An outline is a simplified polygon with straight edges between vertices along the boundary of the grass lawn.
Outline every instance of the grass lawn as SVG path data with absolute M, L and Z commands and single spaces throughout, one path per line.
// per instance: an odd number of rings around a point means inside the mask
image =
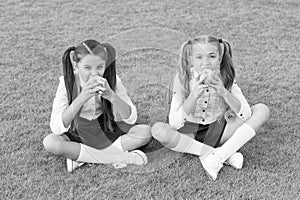
M 300 2 L 296 0 L 253 0 L 249 1 L 243 0 L 206 1 L 202 0 L 158 0 L 148 1 L 144 0 L 112 1 L 89 0 L 85 1 L 57 0 L 40 1 L 32 0 L 9 0 L 0 2 L 0 36 L 1 40 L 0 73 L 1 88 L 0 93 L 1 103 L 0 118 L 0 162 L 0 199 L 300 199 L 300 136 L 299 132 L 300 108 L 299 102 L 300 96 L 300 38 Z M 58 84 L 58 77 L 62 75 L 61 56 L 67 48 L 89 38 L 110 42 L 116 47 L 118 55 L 117 66 L 118 73 L 137 107 L 139 115 L 139 122 L 150 124 L 165 120 L 165 111 L 163 107 L 163 92 L 168 82 L 175 72 L 178 57 L 178 50 L 183 41 L 201 34 L 209 34 L 228 39 L 233 47 L 234 61 L 239 85 L 251 105 L 262 102 L 271 108 L 271 117 L 254 139 L 240 149 L 245 159 L 243 170 L 236 170 L 226 166 L 222 169 L 216 182 L 210 182 L 202 169 L 199 159 L 195 156 L 173 152 L 163 147 L 154 141 L 144 148 L 149 158 L 149 164 L 144 167 L 129 167 L 118 170 L 109 165 L 87 165 L 71 173 L 66 172 L 65 159 L 50 155 L 43 149 L 42 140 L 50 131 L 49 125 L 52 103 Z

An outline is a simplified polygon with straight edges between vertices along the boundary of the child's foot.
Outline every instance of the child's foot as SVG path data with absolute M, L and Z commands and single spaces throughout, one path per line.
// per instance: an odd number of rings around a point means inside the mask
M 235 152 L 234 154 L 227 159 L 224 163 L 233 167 L 233 168 L 240 169 L 242 168 L 243 162 L 243 155 L 239 152 Z M 215 148 L 217 149 L 214 149 L 213 153 L 214 153 L 220 148 Z
M 78 168 L 84 164 L 86 163 L 83 163 L 75 161 L 72 160 L 67 158 L 66 163 L 67 167 L 67 171 L 69 172 L 73 172 L 76 168 Z
M 237 152 L 235 153 L 224 162 L 224 163 L 229 165 L 237 169 L 241 169 L 243 164 L 243 155 L 239 152 Z
M 127 152 L 123 152 L 125 153 L 127 157 L 125 161 L 119 163 L 115 163 L 112 165 L 116 168 L 122 168 L 127 166 L 127 164 L 141 165 L 145 165 L 149 162 L 148 161 L 147 157 L 145 153 L 139 150 L 133 150 L 135 151 Z
M 223 166 L 223 164 L 221 160 L 221 157 L 213 153 L 211 154 L 210 154 L 205 157 L 199 157 L 202 165 L 206 173 L 211 180 L 215 181 L 217 178 L 218 173 Z

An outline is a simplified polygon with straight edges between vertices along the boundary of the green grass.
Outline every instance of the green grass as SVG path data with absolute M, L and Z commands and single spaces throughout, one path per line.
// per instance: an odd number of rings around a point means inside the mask
M 60 1 L 11 0 L 0 3 L 1 42 L 0 77 L 1 84 L 0 97 L 1 108 L 0 117 L 0 150 L 0 199 L 299 199 L 300 158 L 299 153 L 300 147 L 299 122 L 300 76 L 299 40 L 300 25 L 300 3 L 296 0 L 284 0 L 250 1 L 240 0 L 213 2 L 194 0 L 176 1 L 172 0 L 158 1 L 132 0 L 125 2 L 119 0 L 107 1 L 90 0 L 86 1 Z M 162 106 L 163 98 L 163 90 L 175 71 L 177 60 L 177 51 L 184 40 L 201 34 L 210 34 L 227 39 L 232 45 L 238 82 L 250 104 L 262 102 L 271 108 L 271 117 L 254 139 L 244 146 L 241 151 L 245 157 L 245 163 L 242 170 L 235 170 L 227 166 L 223 168 L 216 182 L 209 182 L 196 156 L 171 152 L 154 141 L 145 148 L 150 162 L 146 167 L 130 167 L 116 171 L 112 166 L 98 165 L 88 165 L 77 170 L 71 174 L 66 172 L 65 159 L 50 155 L 43 149 L 42 140 L 50 132 L 49 123 L 52 104 L 58 83 L 58 77 L 62 74 L 61 57 L 66 48 L 89 38 L 110 42 L 116 47 L 118 54 L 117 66 L 119 74 L 138 110 L 140 122 L 149 124 L 165 120 L 165 113 Z

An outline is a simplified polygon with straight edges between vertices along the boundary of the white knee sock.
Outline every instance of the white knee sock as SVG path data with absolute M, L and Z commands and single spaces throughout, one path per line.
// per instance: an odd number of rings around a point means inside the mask
M 109 146 L 102 150 L 104 152 L 114 154 L 118 154 L 124 152 L 124 150 L 122 146 L 121 137 L 123 136 L 121 136 L 116 140 Z
M 244 123 L 244 124 L 240 126 L 228 140 L 220 147 L 219 147 L 215 153 L 221 157 L 223 162 L 229 158 L 231 156 L 239 149 L 244 145 L 252 138 L 255 136 L 255 132 L 251 126 L 246 123 Z
M 212 152 L 214 148 L 210 146 L 203 143 L 199 142 L 188 136 L 183 134 L 180 134 L 180 137 L 177 145 L 173 148 L 170 149 L 179 152 L 181 152 L 193 154 L 199 156 L 205 156 Z
M 80 162 L 93 163 L 111 164 L 112 163 L 127 161 L 129 158 L 129 153 L 123 152 L 116 154 L 105 152 L 106 151 L 96 149 L 83 144 L 80 144 L 81 150 L 80 148 L 80 153 L 78 158 L 76 161 Z

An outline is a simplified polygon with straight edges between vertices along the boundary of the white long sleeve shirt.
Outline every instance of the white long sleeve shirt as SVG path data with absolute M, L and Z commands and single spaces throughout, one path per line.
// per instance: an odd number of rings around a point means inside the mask
M 50 123 L 50 127 L 53 133 L 57 134 L 61 134 L 68 131 L 70 127 L 65 127 L 62 120 L 62 116 L 63 112 L 67 109 L 69 105 L 68 100 L 67 93 L 64 81 L 64 77 L 62 75 L 59 79 L 59 83 L 55 98 L 54 98 L 51 116 Z M 119 114 L 117 109 L 114 109 L 114 105 L 112 103 L 112 107 L 115 121 L 123 121 L 128 124 L 134 124 L 137 119 L 137 110 L 127 93 L 126 89 L 123 85 L 118 75 L 116 81 L 115 93 L 124 101 L 131 107 L 131 113 L 128 119 L 123 119 Z M 93 120 L 98 118 L 102 114 L 101 103 L 100 98 L 90 98 L 82 107 L 81 112 L 79 116 L 88 120 Z M 75 77 L 78 78 L 78 74 L 75 74 Z
M 195 112 L 191 112 L 188 116 L 183 109 L 183 104 L 185 100 L 181 87 L 181 84 L 177 73 L 174 80 L 173 89 L 173 94 L 170 108 L 169 119 L 169 124 L 176 129 L 183 127 L 186 121 L 192 122 L 200 124 L 210 124 L 217 120 L 223 114 L 225 110 L 221 113 L 222 109 L 219 109 L 218 105 L 210 105 L 211 101 L 211 97 L 216 96 L 209 94 L 214 91 L 210 90 L 206 90 L 200 98 L 202 102 L 200 106 L 202 107 L 203 115 L 199 115 L 199 114 L 195 116 Z M 235 80 L 230 91 L 241 103 L 241 107 L 239 111 L 235 114 L 245 122 L 251 115 L 251 109 L 246 99 L 242 93 L 241 89 L 240 89 L 237 84 Z M 194 105 L 194 109 L 195 108 L 200 105 Z

